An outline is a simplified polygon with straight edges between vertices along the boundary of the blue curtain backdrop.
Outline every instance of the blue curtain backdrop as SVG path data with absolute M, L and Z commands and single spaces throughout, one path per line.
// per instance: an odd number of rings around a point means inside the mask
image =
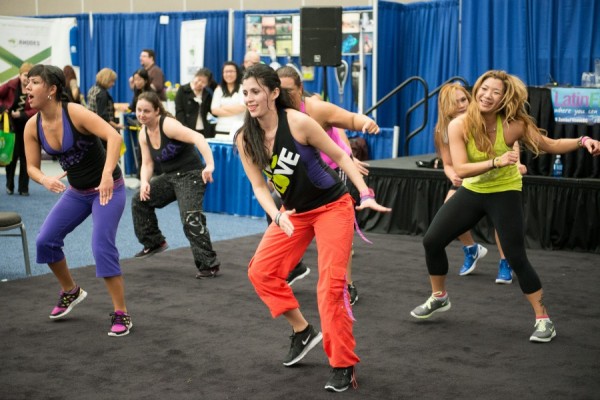
M 365 110 L 370 107 L 373 85 L 377 83 L 379 99 L 411 76 L 419 76 L 426 80 L 431 91 L 452 76 L 460 75 L 472 84 L 479 75 L 489 69 L 504 69 L 519 76 L 529 85 L 547 84 L 550 75 L 561 84 L 579 85 L 582 72 L 593 71 L 593 60 L 600 57 L 600 2 L 596 0 L 461 0 L 462 10 L 458 0 L 440 0 L 435 2 L 403 4 L 386 1 L 379 1 L 378 48 L 378 82 L 371 81 L 372 55 L 365 58 L 366 80 Z M 222 63 L 227 60 L 228 11 L 202 12 L 130 14 L 104 14 L 52 15 L 44 18 L 75 17 L 78 25 L 78 53 L 81 71 L 81 88 L 85 93 L 94 82 L 97 71 L 105 66 L 115 69 L 120 77 L 111 93 L 117 102 L 128 102 L 132 99 L 127 79 L 139 65 L 139 53 L 144 48 L 153 48 L 157 53 L 157 63 L 164 71 L 167 79 L 177 83 L 179 76 L 179 31 L 182 20 L 207 19 L 205 62 L 219 80 Z M 422 97 L 422 89 L 414 82 L 377 110 L 377 121 L 382 128 L 401 127 L 400 155 L 404 147 L 405 127 L 404 116 L 408 108 Z M 245 51 L 245 15 L 250 14 L 290 14 L 300 10 L 258 10 L 234 12 L 234 31 L 233 60 L 241 64 Z M 437 116 L 435 96 L 429 102 L 429 117 L 426 129 L 411 142 L 409 154 L 433 153 L 432 132 Z M 352 111 L 357 111 L 357 100 L 353 94 L 350 77 L 346 83 L 343 96 L 339 95 L 333 67 L 328 67 L 327 90 L 332 102 Z M 322 68 L 316 68 L 314 81 L 305 83 L 308 90 L 321 93 L 323 86 Z M 411 115 L 409 131 L 419 126 L 423 118 L 423 106 Z M 373 154 L 377 158 L 390 157 L 391 149 Z M 159 25 L 160 15 L 169 15 L 169 25 Z M 343 56 L 350 66 L 359 56 Z M 363 11 L 369 8 L 344 8 L 344 11 Z M 459 16 L 462 11 L 461 36 L 459 40 Z M 281 56 L 277 62 L 285 64 L 287 59 Z M 291 60 L 299 66 L 298 56 Z
M 559 84 L 580 85 L 582 71 L 593 71 L 593 58 L 600 58 L 600 3 L 596 0 L 507 0 L 503 1 L 483 0 L 462 0 L 462 47 L 459 73 L 472 82 L 485 71 L 491 69 L 503 69 L 518 76 L 529 86 L 543 85 L 549 82 L 550 74 Z
M 153 49 L 156 53 L 156 62 L 164 71 L 166 80 L 177 83 L 180 76 L 180 29 L 182 21 L 206 19 L 205 52 L 205 66 L 215 73 L 220 75 L 221 65 L 227 58 L 228 11 L 209 11 L 207 12 L 119 14 L 92 14 L 91 19 L 89 14 L 46 16 L 50 18 L 75 17 L 78 24 L 81 91 L 86 93 L 95 82 L 95 75 L 102 68 L 107 67 L 115 70 L 118 75 L 116 85 L 110 91 L 116 102 L 130 103 L 133 92 L 129 89 L 128 78 L 140 67 L 139 56 L 142 49 L 146 48 Z M 169 16 L 169 24 L 160 25 L 159 19 L 161 15 Z M 91 34 L 89 26 L 93 26 Z
M 405 4 L 381 1 L 378 10 L 379 21 L 378 42 L 378 99 L 383 97 L 411 76 L 420 76 L 427 82 L 430 91 L 458 72 L 458 0 L 443 0 L 438 2 Z M 413 82 L 384 103 L 377 111 L 377 120 L 380 126 L 389 127 L 396 125 L 400 126 L 400 148 L 398 154 L 403 156 L 404 140 L 407 134 L 405 127 L 405 112 L 414 104 L 423 97 L 424 93 L 420 85 Z M 419 154 L 430 153 L 434 151 L 432 131 L 436 120 L 436 97 L 429 101 L 429 115 L 427 128 L 410 142 L 409 154 Z M 422 105 L 410 117 L 410 131 L 420 126 L 423 120 L 424 109 Z

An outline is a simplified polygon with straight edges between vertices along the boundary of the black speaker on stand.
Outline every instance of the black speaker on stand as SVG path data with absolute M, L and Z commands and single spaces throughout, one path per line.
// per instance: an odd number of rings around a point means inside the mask
M 301 7 L 300 12 L 301 33 L 300 42 L 300 57 L 301 65 L 306 66 L 323 66 L 324 77 L 323 78 L 323 92 L 324 100 L 328 100 L 327 85 L 327 66 L 337 66 L 341 64 L 342 24 L 342 7 Z

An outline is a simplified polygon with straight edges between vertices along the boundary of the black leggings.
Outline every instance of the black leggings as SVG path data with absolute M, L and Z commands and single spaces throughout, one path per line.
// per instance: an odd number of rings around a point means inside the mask
M 437 212 L 423 239 L 426 256 L 426 263 L 430 275 L 446 275 L 448 271 L 448 261 L 445 247 L 459 235 L 470 229 L 486 214 L 490 217 L 499 237 L 504 252 L 508 262 L 517 276 L 522 291 L 526 294 L 531 294 L 541 289 L 541 283 L 537 274 L 531 265 L 526 255 L 524 239 L 524 222 L 522 207 L 522 196 L 520 191 L 510 191 L 488 194 L 480 194 L 461 187 Z

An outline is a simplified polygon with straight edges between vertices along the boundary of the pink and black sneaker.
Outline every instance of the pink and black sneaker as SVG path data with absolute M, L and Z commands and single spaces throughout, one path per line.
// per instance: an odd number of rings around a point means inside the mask
M 112 326 L 110 331 L 108 333 L 109 336 L 115 336 L 115 337 L 128 335 L 133 325 L 130 315 L 122 311 L 118 310 L 110 314 L 111 318 L 111 322 Z
M 51 312 L 49 319 L 59 319 L 67 315 L 73 308 L 75 306 L 85 299 L 88 293 L 82 289 L 78 285 L 74 289 L 68 292 L 60 291 L 60 298 L 58 303 Z

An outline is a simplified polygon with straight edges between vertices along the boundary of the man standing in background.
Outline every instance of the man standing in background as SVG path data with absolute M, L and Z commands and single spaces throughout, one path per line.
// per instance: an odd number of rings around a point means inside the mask
M 166 95 L 164 86 L 165 80 L 164 74 L 162 70 L 155 62 L 155 52 L 151 49 L 143 49 L 140 55 L 140 63 L 145 70 L 147 71 L 150 78 L 150 82 L 152 89 L 156 91 L 161 101 L 166 101 Z M 130 77 L 129 81 L 130 87 L 133 91 L 133 77 Z

